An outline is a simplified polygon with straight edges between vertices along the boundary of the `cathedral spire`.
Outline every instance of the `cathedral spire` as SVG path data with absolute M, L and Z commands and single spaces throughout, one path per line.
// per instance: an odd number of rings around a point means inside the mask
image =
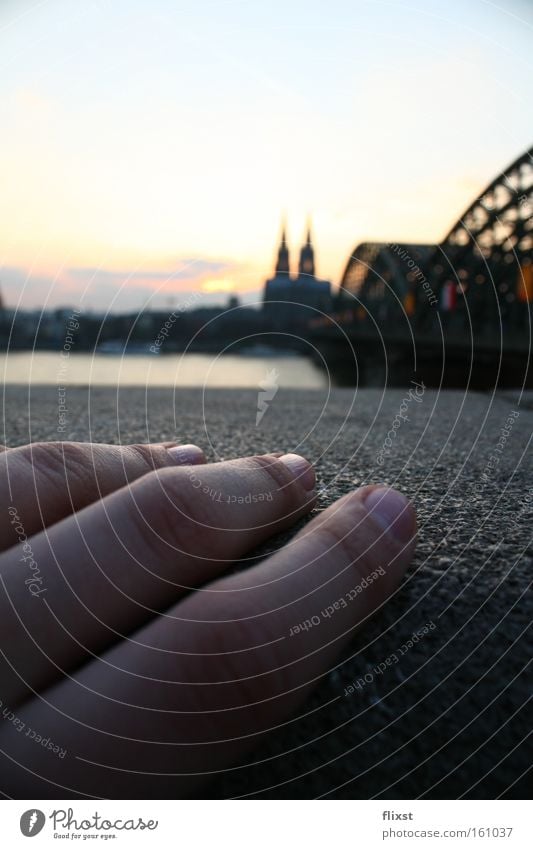
M 289 275 L 290 270 L 289 257 L 289 253 L 286 241 L 286 227 L 285 222 L 283 222 L 280 246 L 278 252 L 277 261 L 275 271 L 275 276 L 282 275 Z
M 298 270 L 298 274 L 307 277 L 315 277 L 315 270 L 314 251 L 311 239 L 311 226 L 310 221 L 308 218 L 307 227 L 307 235 L 305 244 L 301 247 Z

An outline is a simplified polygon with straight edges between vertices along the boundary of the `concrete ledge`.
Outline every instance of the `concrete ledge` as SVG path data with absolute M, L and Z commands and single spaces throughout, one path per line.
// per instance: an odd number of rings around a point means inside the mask
M 337 390 L 328 393 L 280 390 L 256 428 L 257 392 L 230 390 L 123 390 L 66 388 L 65 430 L 58 432 L 58 387 L 36 387 L 6 387 L 4 399 L 4 442 L 10 446 L 40 439 L 70 439 L 115 442 L 154 441 L 177 438 L 200 443 L 211 457 L 225 458 L 270 450 L 299 451 L 315 461 L 322 488 L 319 510 L 352 487 L 375 481 L 387 482 L 408 493 L 418 507 L 420 540 L 416 561 L 400 591 L 354 640 L 347 654 L 322 682 L 299 715 L 266 740 L 247 764 L 225 773 L 212 787 L 213 796 L 257 795 L 286 797 L 411 798 L 466 798 L 524 797 L 524 775 L 530 763 L 524 740 L 530 726 L 526 718 L 528 691 L 524 669 L 531 656 L 532 640 L 526 633 L 532 615 L 525 596 L 532 568 L 533 481 L 530 442 L 533 422 L 530 399 L 519 408 L 514 392 L 497 395 L 424 390 L 421 400 L 408 402 L 408 419 L 393 427 L 407 391 Z M 383 673 L 372 672 L 427 622 L 436 625 Z M 345 697 L 344 690 L 360 678 L 366 684 Z M 284 541 L 272 540 L 265 553 Z

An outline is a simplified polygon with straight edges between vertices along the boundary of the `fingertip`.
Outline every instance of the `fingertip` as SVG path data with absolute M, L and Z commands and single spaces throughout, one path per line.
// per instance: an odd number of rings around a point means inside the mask
M 389 487 L 380 485 L 372 488 L 363 495 L 363 502 L 369 516 L 393 539 L 401 545 L 405 545 L 413 539 L 416 534 L 416 515 L 414 507 L 405 495 L 397 490 Z
M 316 479 L 315 472 L 312 465 L 302 456 L 294 453 L 288 453 L 279 457 L 280 462 L 284 464 L 306 492 L 311 492 L 315 489 Z
M 194 444 L 179 444 L 167 448 L 167 452 L 175 463 L 178 465 L 197 465 L 205 463 L 206 459 L 203 450 L 198 446 Z

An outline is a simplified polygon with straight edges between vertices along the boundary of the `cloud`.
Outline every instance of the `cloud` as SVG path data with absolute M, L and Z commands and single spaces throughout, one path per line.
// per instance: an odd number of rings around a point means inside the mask
M 5 305 L 13 309 L 20 302 L 20 309 L 56 308 L 62 306 L 73 306 L 100 311 L 137 311 L 147 304 L 149 308 L 160 308 L 171 297 L 177 303 L 190 298 L 193 293 L 203 292 L 210 302 L 225 303 L 229 291 L 235 291 L 228 282 L 239 267 L 236 263 L 221 260 L 183 259 L 176 269 L 156 270 L 138 268 L 119 270 L 89 267 L 71 267 L 64 269 L 56 275 L 40 271 L 31 271 L 21 266 L 5 266 L 0 269 L 0 287 Z M 258 298 L 257 292 L 247 292 L 245 301 L 256 302 Z M 216 285 L 219 274 L 221 286 Z
M 178 268 L 170 270 L 130 269 L 117 271 L 103 268 L 83 267 L 74 267 L 67 269 L 67 273 L 78 279 L 85 281 L 92 278 L 111 283 L 122 284 L 127 281 L 135 281 L 140 280 L 144 282 L 148 280 L 156 282 L 169 282 L 173 280 L 201 281 L 208 275 L 213 275 L 235 271 L 238 267 L 236 263 L 221 260 L 217 261 L 187 258 L 180 260 Z
M 43 305 L 54 292 L 59 283 L 52 276 L 40 273 L 34 273 L 22 267 L 14 266 L 3 266 L 0 270 L 0 287 L 3 297 L 4 305 L 10 308 L 18 307 L 22 309 L 32 309 Z

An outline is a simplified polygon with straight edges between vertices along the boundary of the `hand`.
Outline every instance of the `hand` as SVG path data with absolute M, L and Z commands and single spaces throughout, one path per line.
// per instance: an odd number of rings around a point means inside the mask
M 0 456 L 0 505 L 4 518 L 0 531 L 0 748 L 3 752 L 3 793 L 16 798 L 108 797 L 113 798 L 167 798 L 195 794 L 203 782 L 236 762 L 268 731 L 290 717 L 359 626 L 384 603 L 397 586 L 414 553 L 416 524 L 413 508 L 400 492 L 369 485 L 347 495 L 314 518 L 284 547 L 263 561 L 242 560 L 253 548 L 308 514 L 315 503 L 315 472 L 299 455 L 265 455 L 207 465 L 200 448 L 170 444 L 125 446 L 50 442 L 6 450 Z M 224 575 L 235 560 L 248 567 Z

